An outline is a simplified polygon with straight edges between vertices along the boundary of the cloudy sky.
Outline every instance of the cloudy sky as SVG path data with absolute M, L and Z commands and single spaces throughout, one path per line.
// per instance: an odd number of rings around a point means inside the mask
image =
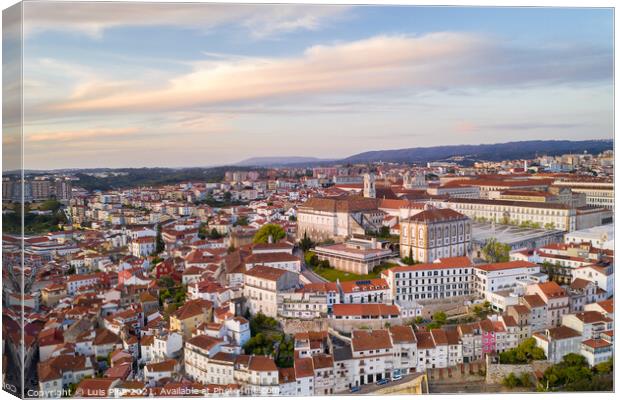
M 613 137 L 612 12 L 606 9 L 425 8 L 419 7 L 162 4 L 108 3 L 74 4 L 25 3 L 24 12 L 25 168 L 180 166 L 204 166 L 229 163 L 256 156 L 311 156 L 334 158 L 369 150 L 452 144 L 488 143 L 533 139 L 579 139 Z

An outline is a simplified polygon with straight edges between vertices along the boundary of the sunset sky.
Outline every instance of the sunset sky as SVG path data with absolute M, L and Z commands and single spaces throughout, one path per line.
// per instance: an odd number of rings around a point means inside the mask
M 613 15 L 610 9 L 380 7 L 100 3 L 78 4 L 25 3 L 24 14 L 25 168 L 181 166 L 205 166 L 232 163 L 255 156 L 309 156 L 335 158 L 371 150 L 451 144 L 491 143 L 533 139 L 593 139 L 613 137 Z

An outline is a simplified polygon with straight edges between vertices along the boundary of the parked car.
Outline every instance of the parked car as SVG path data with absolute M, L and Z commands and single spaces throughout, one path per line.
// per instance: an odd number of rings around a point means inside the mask
M 376 385 L 380 385 L 378 386 L 384 385 L 388 383 L 389 383 L 389 379 L 385 378 L 383 379 L 382 379 L 376 382 Z
M 402 375 L 400 371 L 401 370 L 394 370 L 392 373 L 391 380 L 393 381 L 397 381 L 402 379 Z
M 349 391 L 351 393 L 359 392 L 361 389 L 361 387 L 359 386 L 354 386 L 350 388 Z

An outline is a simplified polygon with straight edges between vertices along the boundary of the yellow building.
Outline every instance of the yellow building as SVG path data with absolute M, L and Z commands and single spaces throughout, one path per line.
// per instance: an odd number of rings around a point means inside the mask
M 181 332 L 185 338 L 191 337 L 194 330 L 202 323 L 211 322 L 213 309 L 213 302 L 201 299 L 188 301 L 180 308 L 170 316 L 170 330 Z
M 51 285 L 41 289 L 41 304 L 47 307 L 52 307 L 56 305 L 61 299 L 67 296 L 66 285 L 56 284 Z

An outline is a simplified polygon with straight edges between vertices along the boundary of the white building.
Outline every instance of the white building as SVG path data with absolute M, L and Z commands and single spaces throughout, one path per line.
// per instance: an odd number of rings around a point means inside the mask
M 253 268 L 245 273 L 243 293 L 247 301 L 247 305 L 252 315 L 256 314 L 260 312 L 271 317 L 277 317 L 278 307 L 277 296 L 278 292 L 290 289 L 299 284 L 299 275 L 295 273 L 282 269 L 273 268 L 260 265 Z
M 294 255 L 283 252 L 274 252 L 268 253 L 262 252 L 258 252 L 252 254 L 244 259 L 245 264 L 247 269 L 250 269 L 257 265 L 261 265 L 286 270 L 291 272 L 298 273 L 301 271 L 301 260 Z
M 343 304 L 383 303 L 390 304 L 392 300 L 391 291 L 390 287 L 385 279 L 377 278 L 376 279 L 340 282 L 338 284 L 340 288 Z
M 377 208 L 377 200 L 373 198 L 366 198 L 358 196 L 350 196 L 343 198 L 311 198 L 298 208 L 297 223 L 297 234 L 300 239 L 305 234 L 314 241 L 321 241 L 329 239 L 342 240 L 355 234 L 364 234 L 367 229 L 376 230 L 382 226 L 384 213 Z
M 590 243 L 593 247 L 610 250 L 614 250 L 614 224 L 607 224 L 586 229 L 578 230 L 564 234 L 564 242 L 568 244 L 575 243 L 575 244 L 586 243 Z
M 537 346 L 543 349 L 548 360 L 553 363 L 557 363 L 561 362 L 564 356 L 570 353 L 579 353 L 581 348 L 581 343 L 583 339 L 580 333 L 566 326 L 561 326 L 547 329 L 545 331 L 534 333 L 533 337 L 536 341 Z
M 351 337 L 351 346 L 353 361 L 353 374 L 354 386 L 364 385 L 364 384 L 376 382 L 389 376 L 393 368 L 393 346 L 388 330 L 383 329 L 379 330 L 353 330 Z
M 613 320 L 596 311 L 585 311 L 579 313 L 564 315 L 562 318 L 562 324 L 575 330 L 581 334 L 584 340 L 591 339 L 599 339 L 601 332 L 608 331 L 613 329 Z
M 529 277 L 540 273 L 540 266 L 531 262 L 523 261 L 511 261 L 507 262 L 475 266 L 473 270 L 475 275 L 475 279 L 474 288 L 477 295 L 481 297 L 488 297 L 488 293 L 504 290 L 514 289 L 520 282 L 526 281 Z
M 468 296 L 473 290 L 473 263 L 466 257 L 440 258 L 431 263 L 421 264 L 391 268 L 382 272 L 382 277 L 386 280 L 392 291 L 392 297 L 396 303 L 423 300 L 440 299 L 461 296 Z
M 581 354 L 585 357 L 588 362 L 588 364 L 592 367 L 608 360 L 613 357 L 613 343 L 607 340 L 603 339 L 589 339 L 582 342 L 581 349 Z
M 156 242 L 155 238 L 146 236 L 147 237 L 139 237 L 131 241 L 130 246 L 131 254 L 136 257 L 145 257 L 151 254 L 155 251 L 156 246 Z
M 605 291 L 605 297 L 611 297 L 614 293 L 614 276 L 613 265 L 608 266 L 592 265 L 589 265 L 577 268 L 572 271 L 573 279 L 582 279 L 593 282 L 599 288 Z
M 222 366 L 215 366 L 210 364 L 210 359 L 221 352 L 224 341 L 219 339 L 204 335 L 199 335 L 190 339 L 185 342 L 184 352 L 185 372 L 193 379 L 203 384 L 214 383 L 223 384 L 233 383 L 232 364 L 230 369 L 226 369 Z M 216 373 L 216 368 L 222 369 L 221 373 Z M 224 379 L 220 374 L 224 374 Z

